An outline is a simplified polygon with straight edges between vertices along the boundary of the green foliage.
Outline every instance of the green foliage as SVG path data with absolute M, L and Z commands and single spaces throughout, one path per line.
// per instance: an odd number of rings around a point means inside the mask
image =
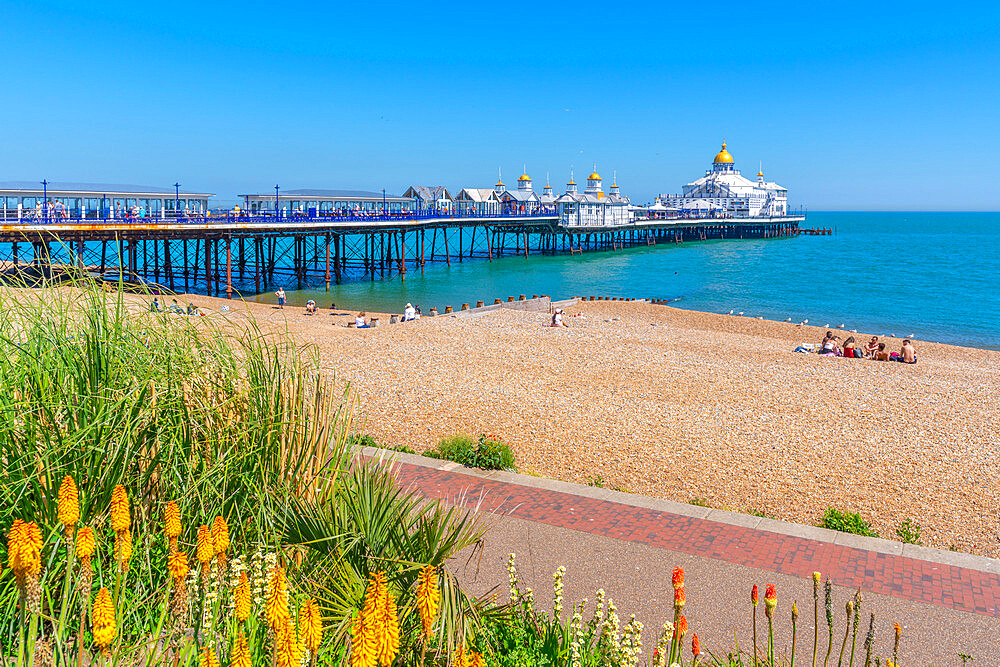
M 477 441 L 464 434 L 458 434 L 441 440 L 436 449 L 429 450 L 423 455 L 461 463 L 467 466 L 490 470 L 513 470 L 515 466 L 515 458 L 510 448 L 497 437 L 490 435 L 480 435 Z
M 878 537 L 877 533 L 870 526 L 858 513 L 847 511 L 842 512 L 834 508 L 830 507 L 825 511 L 820 524 L 821 527 L 842 532 L 871 537 Z
M 901 541 L 907 544 L 921 545 L 920 536 L 921 538 L 921 525 L 917 522 L 907 518 L 900 523 L 895 532 Z
M 604 488 L 605 484 L 602 475 L 592 476 L 587 476 L 587 486 L 600 488 Z
M 348 438 L 348 442 L 352 447 L 371 448 L 376 448 L 380 446 L 372 435 L 361 433 L 352 433 Z
M 695 506 L 704 507 L 709 507 L 707 499 L 698 497 L 693 497 L 688 503 Z

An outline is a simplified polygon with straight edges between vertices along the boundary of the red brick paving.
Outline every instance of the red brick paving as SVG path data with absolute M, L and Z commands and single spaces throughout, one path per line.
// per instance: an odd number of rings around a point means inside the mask
M 700 519 L 599 499 L 482 478 L 455 471 L 446 471 L 398 462 L 394 464 L 399 482 L 431 497 L 500 514 L 694 555 L 806 578 L 819 571 L 839 585 L 885 595 L 1000 618 L 1000 575 L 895 555 L 873 552 L 848 546 Z

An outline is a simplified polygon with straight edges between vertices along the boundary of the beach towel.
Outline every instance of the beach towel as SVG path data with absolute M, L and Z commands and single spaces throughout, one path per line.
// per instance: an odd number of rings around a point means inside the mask
M 808 353 L 813 352 L 816 348 L 816 344 L 800 344 L 793 352 L 800 353 Z

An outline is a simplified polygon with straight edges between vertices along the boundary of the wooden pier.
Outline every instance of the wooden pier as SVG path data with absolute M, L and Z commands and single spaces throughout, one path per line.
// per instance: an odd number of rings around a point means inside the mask
M 114 271 L 163 285 L 170 290 L 232 296 L 233 292 L 261 293 L 277 286 L 301 288 L 327 286 L 347 280 L 405 279 L 407 272 L 424 271 L 428 263 L 448 265 L 472 259 L 492 261 L 501 257 L 584 252 L 717 239 L 773 238 L 797 235 L 802 216 L 761 219 L 638 220 L 623 227 L 578 228 L 561 226 L 556 215 L 513 215 L 485 217 L 442 216 L 375 218 L 204 217 L 181 221 L 65 220 L 47 224 L 26 223 L 0 224 L 0 260 L 9 266 L 68 267 L 98 275 Z

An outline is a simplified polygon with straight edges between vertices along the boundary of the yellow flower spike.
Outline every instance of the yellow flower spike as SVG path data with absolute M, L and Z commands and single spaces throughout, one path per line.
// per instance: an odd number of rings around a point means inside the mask
M 286 617 L 283 623 L 279 628 L 274 637 L 275 653 L 275 667 L 297 667 L 300 663 L 300 654 L 298 640 L 290 617 Z
M 392 663 L 399 651 L 399 631 L 397 609 L 394 597 L 389 591 L 384 572 L 378 571 L 375 575 L 377 588 L 378 602 L 373 614 L 376 620 L 377 634 L 377 645 L 376 656 L 379 663 L 382 667 L 389 667 Z
M 8 534 L 8 565 L 14 573 L 23 595 L 27 581 L 37 577 L 41 570 L 41 550 L 43 545 L 41 531 L 36 522 L 25 522 L 20 519 L 15 519 Z
M 285 619 L 289 617 L 287 602 L 287 584 L 283 567 L 276 566 L 271 578 L 270 589 L 265 608 L 265 619 L 275 635 L 285 626 Z
M 76 538 L 76 554 L 87 567 L 89 563 L 95 551 L 96 545 L 94 532 L 92 528 L 85 526 L 78 531 Z
M 230 667 L 251 667 L 252 663 L 247 639 L 243 629 L 240 629 L 236 638 L 231 656 Z
M 196 556 L 202 567 L 202 575 L 203 579 L 207 579 L 209 572 L 210 563 L 214 555 L 214 549 L 212 541 L 210 529 L 207 525 L 203 525 L 198 529 Z
M 199 667 L 219 667 L 219 663 L 217 657 L 213 648 L 209 646 L 203 648 L 200 653 Z
M 129 568 L 129 563 L 133 553 L 132 540 L 130 530 L 126 530 L 116 535 L 114 546 L 115 559 L 119 564 L 123 573 L 127 573 Z
M 470 663 L 470 667 L 482 667 L 482 654 L 473 650 L 470 654 L 471 656 Z
M 322 637 L 322 624 L 319 607 L 314 599 L 309 599 L 301 606 L 299 614 L 299 637 L 315 663 L 318 650 Z
M 68 539 L 71 539 L 75 526 L 79 521 L 80 517 L 79 496 L 78 490 L 74 480 L 71 476 L 67 475 L 63 479 L 58 492 L 58 519 L 66 528 Z
M 432 631 L 433 623 L 436 617 L 440 602 L 440 592 L 437 582 L 436 567 L 429 565 L 421 570 L 418 576 L 417 585 L 416 601 L 422 624 L 423 631 L 425 636 L 430 636 Z
M 251 596 L 250 585 L 247 573 L 245 571 L 241 573 L 239 582 L 234 592 L 234 606 L 235 614 L 238 620 L 244 622 L 250 617 L 251 611 Z
M 458 646 L 455 653 L 455 659 L 453 663 L 453 667 L 470 667 L 469 662 L 469 657 L 464 644 L 464 643 Z
M 164 532 L 168 539 L 170 551 L 177 551 L 177 542 L 182 530 L 180 511 L 176 501 L 171 501 L 164 507 Z
M 119 484 L 114 487 L 111 500 L 110 517 L 111 527 L 117 533 L 121 533 L 129 529 L 130 525 L 130 514 L 128 497 L 125 488 Z
M 376 650 L 376 637 L 371 623 L 366 623 L 363 611 L 359 611 L 352 626 L 351 637 L 351 654 L 350 667 L 377 667 Z
M 226 552 L 230 545 L 229 530 L 225 519 L 221 516 L 216 516 L 211 529 L 211 536 L 213 544 L 213 553 L 217 556 Z
M 100 588 L 93 604 L 92 615 L 92 626 L 94 642 L 101 650 L 105 656 L 109 655 L 109 648 L 117 633 L 117 628 L 115 620 L 115 610 L 107 588 Z
M 175 583 L 185 578 L 189 574 L 189 568 L 186 552 L 175 552 L 168 555 L 168 568 Z

